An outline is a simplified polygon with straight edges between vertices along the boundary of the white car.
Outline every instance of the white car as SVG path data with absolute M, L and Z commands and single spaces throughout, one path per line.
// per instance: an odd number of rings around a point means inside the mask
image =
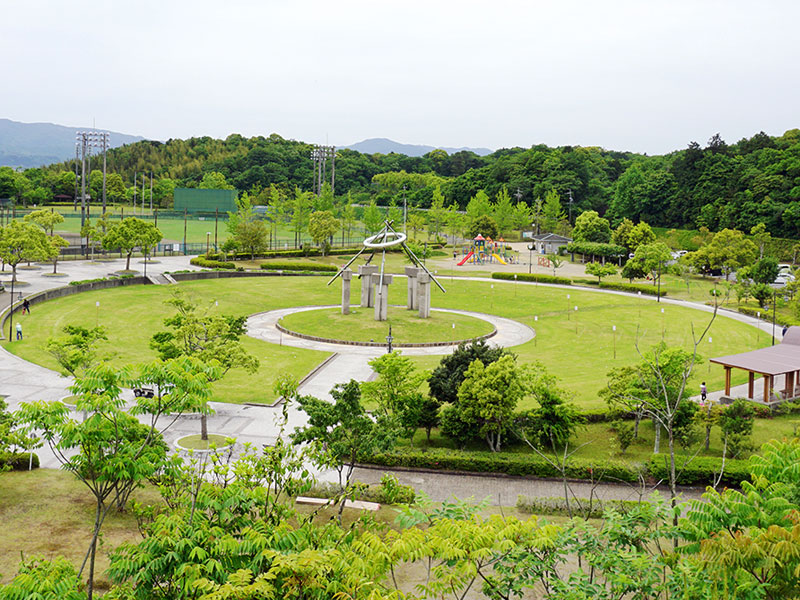
M 786 273 L 779 273 L 774 282 L 774 284 L 785 285 L 795 280 L 794 274 Z

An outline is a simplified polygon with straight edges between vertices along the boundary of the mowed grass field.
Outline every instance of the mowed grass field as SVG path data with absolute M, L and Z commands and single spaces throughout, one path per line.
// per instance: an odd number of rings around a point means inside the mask
M 432 310 L 430 318 L 426 319 L 419 318 L 417 311 L 410 311 L 403 307 L 391 306 L 388 310 L 388 320 L 384 322 L 374 321 L 374 308 L 362 309 L 358 307 L 352 309 L 350 314 L 343 315 L 340 308 L 301 312 L 288 315 L 280 320 L 281 325 L 291 331 L 324 338 L 367 342 L 372 341 L 384 343 L 391 325 L 393 339 L 395 344 L 408 343 L 441 342 L 470 339 L 492 332 L 494 328 L 491 323 L 474 317 Z
M 662 341 L 691 350 L 693 335 L 698 337 L 710 319 L 709 313 L 639 297 L 501 281 L 444 280 L 447 294 L 433 290 L 432 307 L 452 308 L 494 314 L 523 322 L 536 330 L 536 339 L 511 349 L 522 362 L 540 361 L 558 378 L 581 408 L 591 409 L 605 406 L 597 392 L 606 385 L 607 374 L 612 368 L 638 362 L 637 344 L 643 352 Z M 175 286 L 136 286 L 84 293 L 34 306 L 32 314 L 21 318 L 26 338 L 21 342 L 6 342 L 6 348 L 24 358 L 55 369 L 57 365 L 44 349 L 47 338 L 57 334 L 65 324 L 105 325 L 110 341 L 103 347 L 115 365 L 143 362 L 155 357 L 148 345 L 151 335 L 163 328 L 163 319 L 173 312 L 165 302 L 177 286 L 202 303 L 220 305 L 211 309 L 230 314 L 245 315 L 289 306 L 330 305 L 340 302 L 340 284 L 326 285 L 327 277 L 302 277 L 240 278 L 180 283 Z M 244 345 L 261 360 L 261 368 L 253 375 L 235 370 L 215 386 L 214 400 L 232 402 L 273 401 L 272 386 L 279 373 L 290 373 L 300 379 L 328 355 L 321 352 L 275 345 L 247 337 Z M 695 391 L 703 379 L 712 391 L 723 387 L 723 368 L 708 364 L 706 358 L 746 351 L 769 344 L 769 335 L 720 314 L 699 347 L 699 359 L 689 389 Z M 420 368 L 432 369 L 441 360 L 439 356 L 412 357 Z M 404 301 L 405 285 L 390 287 L 390 304 Z M 360 282 L 354 278 L 352 299 L 360 297 Z M 746 373 L 734 372 L 734 384 L 746 382 Z M 374 324 L 370 313 L 364 315 L 366 327 Z

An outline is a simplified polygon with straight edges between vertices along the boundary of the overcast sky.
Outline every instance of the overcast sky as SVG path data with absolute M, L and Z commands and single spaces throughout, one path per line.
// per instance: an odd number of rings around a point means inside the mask
M 203 0 L 73 1 L 5 0 L 0 19 L 0 116 L 20 121 L 96 127 L 163 140 L 173 137 L 279 134 L 287 138 L 344 145 L 372 137 L 387 137 L 404 143 L 495 148 L 538 144 L 598 146 L 658 154 L 685 147 L 693 139 L 703 145 L 717 131 L 729 143 L 763 130 L 773 136 L 800 125 L 798 28 L 800 1 L 613 0 L 351 1 Z

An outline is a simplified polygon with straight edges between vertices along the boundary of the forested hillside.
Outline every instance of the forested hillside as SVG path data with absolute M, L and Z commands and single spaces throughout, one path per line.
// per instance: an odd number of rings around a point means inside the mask
M 449 155 L 440 149 L 416 158 L 398 154 L 364 154 L 348 149 L 337 150 L 335 194 L 351 193 L 353 202 L 367 202 L 373 199 L 384 205 L 405 195 L 411 206 L 429 207 L 436 186 L 444 194 L 445 204 L 463 208 L 481 189 L 493 198 L 505 187 L 512 198 L 531 205 L 555 189 L 566 212 L 570 210 L 569 197 L 573 197 L 572 220 L 583 210 L 595 210 L 616 224 L 625 217 L 663 227 L 708 227 L 712 232 L 729 226 L 749 231 L 756 223 L 764 223 L 773 236 L 798 237 L 800 219 L 800 130 L 794 129 L 777 138 L 760 133 L 730 145 L 715 135 L 704 147 L 692 141 L 687 148 L 662 156 L 649 156 L 590 147 L 550 147 L 539 145 L 528 148 L 503 149 L 482 157 L 466 150 Z M 311 145 L 275 136 L 247 138 L 235 134 L 221 141 L 207 137 L 161 142 L 144 141 L 109 151 L 109 170 L 121 176 L 110 193 L 111 198 L 130 196 L 135 172 L 154 172 L 156 200 L 168 206 L 174 186 L 197 186 L 207 172 L 221 172 L 228 182 L 243 192 L 274 186 L 287 190 L 312 188 Z M 33 198 L 44 202 L 53 193 L 69 194 L 69 175 L 74 169 L 73 161 L 13 174 L 0 172 L 0 197 Z M 93 172 L 91 185 L 96 188 L 97 174 Z

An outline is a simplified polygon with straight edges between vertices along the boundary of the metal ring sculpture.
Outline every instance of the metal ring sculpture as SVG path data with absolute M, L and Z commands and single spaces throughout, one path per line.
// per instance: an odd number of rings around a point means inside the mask
M 404 244 L 407 238 L 406 234 L 394 231 L 385 231 L 369 237 L 364 240 L 363 244 L 366 248 L 375 249 L 380 249 L 392 247 L 397 245 Z M 380 238 L 383 241 L 376 241 Z

